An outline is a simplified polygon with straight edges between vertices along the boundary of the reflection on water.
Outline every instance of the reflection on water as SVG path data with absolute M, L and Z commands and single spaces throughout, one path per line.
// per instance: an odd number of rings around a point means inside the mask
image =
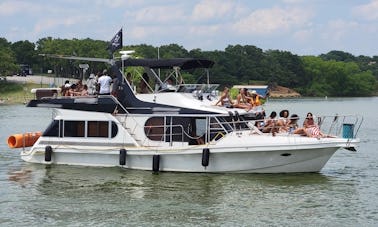
M 31 179 L 31 174 L 32 170 L 23 168 L 21 170 L 10 172 L 9 175 L 8 179 L 11 181 L 17 182 L 24 187 L 26 183 L 30 181 Z
M 271 215 L 289 215 L 278 223 L 285 224 L 291 224 L 291 220 L 299 218 L 306 223 L 306 216 L 322 214 L 328 211 L 329 198 L 328 191 L 336 192 L 332 198 L 332 207 L 344 207 L 347 201 L 344 196 L 355 194 L 355 185 L 351 181 L 347 187 L 336 178 L 319 174 L 199 174 L 165 173 L 154 174 L 147 171 L 140 171 L 126 170 L 119 168 L 102 168 L 55 165 L 48 166 L 32 164 L 26 164 L 27 173 L 33 175 L 27 187 L 36 189 L 30 191 L 30 196 L 20 208 L 24 214 L 33 220 L 43 220 L 47 224 L 65 224 L 68 217 L 72 223 L 90 224 L 95 223 L 120 224 L 124 221 L 140 225 L 150 225 L 158 223 L 162 225 L 170 225 L 172 221 L 176 224 L 184 225 L 189 222 L 194 225 L 212 225 L 213 223 L 229 225 L 249 225 L 251 221 L 268 225 L 277 223 L 271 219 Z M 20 181 L 15 181 L 24 187 Z M 309 214 L 308 208 L 312 210 Z M 39 209 L 34 208 L 39 205 Z
M 271 101 L 266 111 L 286 109 L 301 116 L 307 112 L 332 114 L 352 111 L 349 106 L 358 106 L 359 111 L 364 114 L 366 124 L 362 126 L 360 133 L 362 141 L 357 153 L 341 150 L 334 155 L 319 174 L 209 174 L 165 173 L 153 174 L 147 171 L 136 171 L 117 168 L 102 168 L 56 165 L 43 165 L 27 163 L 20 160 L 18 149 L 10 150 L 5 143 L 7 136 L 14 133 L 42 130 L 49 122 L 52 113 L 43 109 L 14 106 L 0 107 L 0 146 L 0 225 L 31 226 L 73 225 L 78 226 L 97 225 L 110 226 L 259 226 L 375 226 L 378 222 L 378 192 L 376 188 L 378 181 L 378 158 L 376 153 L 378 145 L 376 113 L 378 107 L 370 104 L 377 103 L 378 98 L 356 99 L 332 99 L 326 100 L 303 100 Z

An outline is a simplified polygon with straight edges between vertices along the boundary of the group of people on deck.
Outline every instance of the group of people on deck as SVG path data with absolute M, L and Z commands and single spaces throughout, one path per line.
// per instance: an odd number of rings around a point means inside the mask
M 69 80 L 66 80 L 64 85 L 61 88 L 61 96 L 81 96 L 98 95 L 96 94 L 103 95 L 109 95 L 111 94 L 116 95 L 116 86 L 118 86 L 117 79 L 110 77 L 107 73 L 106 69 L 101 73 L 96 74 L 98 75 L 91 74 L 85 84 L 83 84 L 82 80 L 79 80 L 75 83 L 71 84 Z
M 100 71 L 97 75 L 91 74 L 84 85 L 81 79 L 72 85 L 69 80 L 66 80 L 64 85 L 61 88 L 61 96 L 73 96 L 108 95 L 112 95 L 117 97 L 119 87 L 121 83 L 117 77 L 108 75 L 106 68 L 102 73 Z M 147 73 L 143 73 L 137 86 L 134 86 L 133 77 L 129 71 L 126 76 L 126 79 L 131 88 L 135 93 L 142 94 L 147 94 L 152 92 L 153 90 L 151 86 L 149 77 Z M 173 82 L 172 78 L 168 78 L 163 84 L 161 88 L 163 90 L 168 90 L 173 89 Z
M 298 123 L 299 117 L 297 114 L 293 114 L 290 116 L 288 110 L 283 110 L 279 112 L 279 117 L 277 118 L 277 111 L 272 111 L 270 115 L 266 118 L 256 122 L 255 126 L 263 133 L 271 133 L 274 135 L 277 133 L 287 133 L 303 135 L 304 136 L 320 138 L 325 136 L 320 130 L 319 126 L 315 123 L 314 118 L 312 113 L 307 113 L 306 117 L 303 123 L 303 127 L 299 127 Z M 250 92 L 245 88 L 240 89 L 235 101 L 233 101 L 230 95 L 230 89 L 227 87 L 225 87 L 219 99 L 214 105 L 218 105 L 229 108 L 240 108 L 244 109 L 248 111 L 257 106 L 261 105 L 260 97 L 262 98 L 254 89 Z
M 262 132 L 267 133 L 271 133 L 274 135 L 277 133 L 282 133 L 287 132 L 293 134 L 297 134 L 310 137 L 317 137 L 315 138 L 326 137 L 320 130 L 319 126 L 315 123 L 314 118 L 312 113 L 307 113 L 306 117 L 303 123 L 303 127 L 299 127 L 298 123 L 299 117 L 297 114 L 293 114 L 289 117 L 289 110 L 282 110 L 279 114 L 279 118 L 276 118 L 278 114 L 274 111 L 272 111 L 268 118 L 267 118 L 262 121 L 257 122 L 257 126 Z
M 235 101 L 233 101 L 230 95 L 230 89 L 227 87 L 225 87 L 219 99 L 215 104 L 216 105 L 220 105 L 229 108 L 233 108 L 231 107 L 238 108 L 242 108 L 248 111 L 252 109 L 253 107 L 261 105 L 261 99 L 260 101 L 261 96 L 254 90 L 253 89 L 250 93 L 247 88 L 243 88 L 239 89 L 239 93 L 237 96 Z
M 66 80 L 64 85 L 61 88 L 61 95 L 64 96 L 87 96 L 88 94 L 88 87 L 87 85 L 82 83 L 82 80 L 78 80 L 77 83 L 71 84 L 69 80 Z

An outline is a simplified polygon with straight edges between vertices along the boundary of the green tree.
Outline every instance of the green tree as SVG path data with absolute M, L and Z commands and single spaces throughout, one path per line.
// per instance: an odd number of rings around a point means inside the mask
M 27 64 L 31 66 L 36 62 L 37 55 L 36 54 L 35 48 L 35 44 L 28 41 L 20 41 L 13 43 L 11 46 L 11 48 L 15 55 L 16 60 L 18 64 Z
M 365 96 L 374 92 L 376 80 L 370 71 L 361 71 L 357 63 L 353 62 L 340 62 L 333 60 L 327 61 L 320 58 L 320 57 L 307 56 L 302 58 L 305 65 L 305 73 L 306 77 L 311 79 L 311 81 L 306 88 L 302 89 L 303 94 L 311 96 L 361 96 L 359 95 Z
M 0 38 L 0 76 L 4 76 L 11 75 L 18 72 L 19 68 L 16 63 L 16 60 L 13 52 L 11 48 L 11 43 L 9 42 L 4 38 Z
M 320 57 L 324 60 L 332 60 L 339 61 L 350 62 L 355 61 L 355 56 L 352 55 L 352 54 L 342 51 L 332 50 L 334 51 L 331 51 L 326 54 L 321 54 Z
M 280 85 L 293 88 L 297 88 L 305 85 L 309 83 L 309 81 L 304 75 L 304 66 L 302 61 L 300 57 L 291 53 L 287 51 L 270 50 L 265 53 L 267 54 L 269 65 L 271 72 L 270 82 L 279 82 Z
M 188 51 L 183 47 L 176 44 L 168 44 L 170 45 L 166 45 L 160 46 L 159 50 L 160 54 L 160 58 L 184 58 L 188 57 Z
M 369 96 L 373 93 L 376 88 L 377 83 L 375 78 L 370 71 L 363 71 L 365 72 L 361 72 L 350 75 L 348 75 L 347 82 L 346 91 L 343 96 Z

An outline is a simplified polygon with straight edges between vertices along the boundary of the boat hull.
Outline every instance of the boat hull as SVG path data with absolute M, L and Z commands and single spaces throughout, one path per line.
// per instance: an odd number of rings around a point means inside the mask
M 75 149 L 66 148 L 52 147 L 51 161 L 45 161 L 45 147 L 35 147 L 32 151 L 21 154 L 22 159 L 28 162 L 48 164 L 60 164 L 90 166 L 113 167 L 117 166 L 122 168 L 144 170 L 164 171 L 187 172 L 235 173 L 280 173 L 303 172 L 316 172 L 320 171 L 331 157 L 340 148 L 335 146 L 321 146 L 309 149 L 293 147 L 284 150 L 274 149 L 269 150 L 253 148 L 247 149 L 228 149 L 216 148 L 209 146 L 196 146 L 192 148 L 183 150 L 166 149 L 166 150 L 150 148 L 129 148 L 125 147 L 126 154 L 123 158 L 119 149 L 115 147 L 103 149 L 85 148 L 76 147 Z M 207 157 L 203 155 L 204 148 L 209 150 L 207 166 L 203 166 L 203 159 Z M 120 159 L 124 159 L 124 165 L 120 165 Z M 155 157 L 159 157 L 158 163 Z

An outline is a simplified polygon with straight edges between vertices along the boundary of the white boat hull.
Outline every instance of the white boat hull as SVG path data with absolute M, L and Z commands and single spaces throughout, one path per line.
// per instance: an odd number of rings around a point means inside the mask
M 208 135 L 215 135 L 211 139 L 205 140 L 199 145 L 193 145 L 192 141 L 179 140 L 187 134 L 178 134 L 173 128 L 174 124 L 172 118 L 170 121 L 164 120 L 162 124 L 172 123 L 171 127 L 165 125 L 163 130 L 157 133 L 152 126 L 148 126 L 150 117 L 156 116 L 138 115 L 130 116 L 126 115 L 116 116 L 104 113 L 85 112 L 86 122 L 82 120 L 82 112 L 61 109 L 45 133 L 41 136 L 30 150 L 22 150 L 21 158 L 27 162 L 49 164 L 59 164 L 106 167 L 118 167 L 130 169 L 161 171 L 192 172 L 233 173 L 278 173 L 301 172 L 319 172 L 339 148 L 357 147 L 359 139 L 333 138 L 317 138 L 288 134 L 264 134 L 253 129 L 223 130 L 222 125 L 212 122 L 212 124 L 219 127 L 208 128 Z M 95 134 L 102 124 L 93 124 L 93 122 L 105 122 L 107 126 L 100 128 L 107 134 Z M 179 129 L 186 129 L 189 125 L 184 126 L 180 125 Z M 185 123 L 185 119 L 179 115 L 180 120 Z M 206 121 L 201 121 L 210 123 L 210 117 Z M 165 134 L 171 130 L 173 134 Z M 62 117 L 66 123 L 63 124 Z M 205 151 L 210 151 L 207 155 Z
M 125 160 L 125 165 L 120 165 L 120 148 L 114 147 L 108 147 L 101 149 L 101 147 L 83 147 L 77 146 L 73 149 L 56 146 L 51 148 L 53 149 L 51 161 L 45 161 L 45 146 L 35 146 L 30 152 L 22 152 L 21 156 L 24 161 L 36 163 L 53 164 L 82 165 L 84 166 L 119 167 L 130 169 L 147 170 L 154 170 L 153 156 L 158 154 L 160 159 L 158 166 L 158 171 L 193 172 L 232 173 L 279 173 L 302 172 L 319 172 L 336 151 L 340 148 L 337 144 L 331 145 L 327 143 L 302 147 L 294 145 L 286 145 L 287 149 L 282 149 L 283 146 L 261 147 L 225 148 L 217 148 L 210 145 L 206 146 L 192 146 L 186 149 L 134 147 L 124 147 L 127 153 Z M 210 153 L 207 166 L 202 166 L 202 154 L 204 148 L 208 148 Z

